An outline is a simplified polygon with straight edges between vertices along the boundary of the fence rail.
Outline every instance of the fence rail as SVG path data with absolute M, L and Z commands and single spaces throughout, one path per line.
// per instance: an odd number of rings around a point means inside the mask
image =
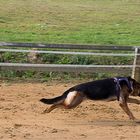
M 140 54 L 140 46 L 109 46 L 93 45 L 89 45 L 61 44 L 46 44 L 26 43 L 14 43 L 0 42 L 0 52 L 14 52 L 39 53 L 43 53 L 62 54 L 83 55 L 88 55 L 111 56 L 124 56 L 122 57 L 129 56 L 134 56 L 134 63 L 131 65 L 72 65 L 46 64 L 35 64 L 7 63 L 0 63 L 0 70 L 27 70 L 42 71 L 46 71 L 65 72 L 112 72 L 122 74 L 128 74 L 132 73 L 132 75 L 134 78 L 136 74 L 137 75 L 136 79 L 138 78 L 139 82 L 140 80 Z M 79 50 L 103 50 L 101 51 L 108 50 L 126 51 L 130 51 L 126 53 L 103 53 L 87 52 L 83 52 Z M 63 50 L 59 51 L 54 51 L 36 50 L 32 50 L 31 48 L 35 48 L 40 49 L 40 48 L 62 49 L 70 49 L 67 51 Z M 72 52 L 69 50 L 78 49 L 79 51 L 79 52 Z M 23 49 L 24 48 L 30 48 L 30 49 L 31 50 L 27 50 Z M 16 49 L 18 48 L 22 48 L 22 49 Z M 7 48 L 2 48 L 5 47 Z M 14 50 L 13 48 L 14 46 Z
M 0 46 L 3 47 L 3 46 L 12 47 L 17 47 L 32 48 L 48 48 L 63 49 L 78 49 L 93 50 L 119 50 L 134 51 L 135 49 L 135 47 L 140 47 L 140 46 L 119 46 L 103 45 L 87 45 L 71 44 L 45 44 L 37 43 L 39 44 L 35 43 L 12 43 L 4 42 L 0 42 Z
M 119 74 L 125 74 L 123 73 L 129 74 L 131 73 L 133 65 L 72 65 L 64 64 L 66 65 L 58 64 L 34 64 L 12 63 L 0 63 L 0 66 L 1 70 L 25 70 L 42 71 L 46 71 L 51 72 L 49 71 L 56 72 L 77 72 L 75 73 L 84 72 L 92 73 L 97 72 L 118 72 L 119 70 Z
M 89 52 L 78 52 L 64 51 L 52 51 L 38 50 L 26 50 L 12 49 L 0 49 L 0 52 L 14 52 L 29 53 L 37 53 L 52 54 L 62 54 L 77 55 L 87 55 L 102 56 L 125 56 L 123 57 L 131 56 L 135 56 L 135 53 L 103 53 Z M 139 55 L 140 55 L 140 54 L 136 54 Z

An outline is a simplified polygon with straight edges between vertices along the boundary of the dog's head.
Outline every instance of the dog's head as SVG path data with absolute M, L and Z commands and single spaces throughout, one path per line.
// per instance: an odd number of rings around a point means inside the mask
M 140 83 L 138 82 L 134 79 L 130 77 L 128 77 L 128 79 L 132 85 L 133 89 L 132 93 L 130 94 L 133 96 L 140 96 Z

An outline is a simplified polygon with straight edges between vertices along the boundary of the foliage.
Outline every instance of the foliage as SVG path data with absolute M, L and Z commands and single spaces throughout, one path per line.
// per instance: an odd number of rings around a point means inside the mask
M 132 64 L 133 60 L 133 58 L 131 57 L 123 57 L 99 56 L 91 56 L 73 55 L 63 55 L 45 54 L 42 54 L 38 55 L 38 60 L 40 60 L 40 63 L 49 64 L 70 64 L 89 65 L 95 65 L 93 64 L 99 65 L 103 65 L 101 64 L 108 65 L 127 64 Z M 89 79 L 93 78 L 94 79 L 99 78 L 103 78 L 109 76 L 114 76 L 118 74 L 113 74 L 95 73 L 90 74 L 88 73 L 70 73 L 62 72 L 64 73 L 54 72 L 41 72 L 27 71 L 23 72 L 19 71 L 0 71 L 0 77 L 1 79 L 5 77 L 5 78 L 10 79 L 34 79 L 43 81 L 47 81 L 51 79 L 55 79 L 59 80 L 66 79 L 64 80 L 75 79 Z M 4 62 L 19 63 L 28 63 L 27 56 L 27 54 L 23 53 L 11 53 L 5 52 L 0 55 L 0 61 Z

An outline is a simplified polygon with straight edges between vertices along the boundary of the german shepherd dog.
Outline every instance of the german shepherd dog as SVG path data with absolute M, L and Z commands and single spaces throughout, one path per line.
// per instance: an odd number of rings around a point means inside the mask
M 79 105 L 82 101 L 86 99 L 95 100 L 105 100 L 109 101 L 118 100 L 120 106 L 129 117 L 132 120 L 136 119 L 135 118 L 131 112 L 128 107 L 127 102 L 133 103 L 140 104 L 140 101 L 136 99 L 132 98 L 129 98 L 129 95 L 136 96 L 140 96 L 140 83 L 130 77 L 114 77 L 116 78 L 111 78 L 100 80 L 93 81 L 85 83 L 80 84 L 70 88 L 71 89 L 66 90 L 62 95 L 51 99 L 48 99 L 42 98 L 40 101 L 46 104 L 52 104 L 50 107 L 45 110 L 44 109 L 44 113 L 48 113 L 52 111 L 54 109 L 60 107 L 62 107 L 66 109 L 70 109 L 74 108 Z

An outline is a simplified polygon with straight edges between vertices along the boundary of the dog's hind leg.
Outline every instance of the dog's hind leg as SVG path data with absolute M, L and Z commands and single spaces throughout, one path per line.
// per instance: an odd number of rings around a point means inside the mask
M 56 108 L 60 107 L 64 107 L 63 106 L 62 104 L 56 104 L 52 105 L 48 108 L 43 111 L 43 114 L 48 113 L 49 113 Z
M 83 101 L 84 97 L 82 93 L 75 91 L 71 92 L 69 92 L 69 93 L 63 103 L 63 104 L 65 107 L 65 109 L 71 109 L 76 107 L 77 106 Z
M 69 109 L 75 108 L 77 106 L 82 102 L 84 98 L 82 94 L 83 93 L 79 93 L 76 91 L 72 91 L 74 92 L 69 92 L 67 96 L 63 102 L 58 104 L 54 104 L 52 105 L 48 108 L 43 111 L 43 113 L 49 113 L 53 110 L 60 107 L 62 108 Z

